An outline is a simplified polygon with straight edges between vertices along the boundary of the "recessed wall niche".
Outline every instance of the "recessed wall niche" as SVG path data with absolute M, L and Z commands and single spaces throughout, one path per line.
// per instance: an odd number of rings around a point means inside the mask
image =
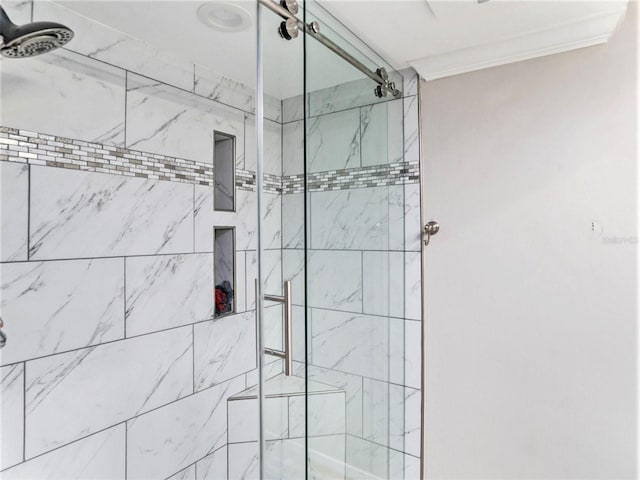
M 217 317 L 235 312 L 235 235 L 235 228 L 231 227 L 214 227 L 214 251 L 215 311 L 215 317 Z
M 236 139 L 234 136 L 215 131 L 214 133 L 214 210 L 221 211 L 235 211 L 235 145 Z

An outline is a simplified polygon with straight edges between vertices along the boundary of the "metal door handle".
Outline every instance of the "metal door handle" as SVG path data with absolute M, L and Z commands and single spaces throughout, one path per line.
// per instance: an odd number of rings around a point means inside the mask
M 284 372 L 287 377 L 293 375 L 293 351 L 292 328 L 292 306 L 291 281 L 285 281 L 283 286 L 284 294 L 283 296 L 264 294 L 264 300 L 280 303 L 284 304 L 284 351 L 270 348 L 264 348 L 264 353 L 284 359 Z M 257 280 L 256 278 L 256 300 L 257 300 Z M 258 302 L 256 301 L 256 310 L 258 307 Z M 256 316 L 257 319 L 257 311 Z

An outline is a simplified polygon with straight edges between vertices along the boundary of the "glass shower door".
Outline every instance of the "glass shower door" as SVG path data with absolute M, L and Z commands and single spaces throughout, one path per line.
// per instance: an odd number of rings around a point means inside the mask
M 323 385 L 336 390 L 331 393 L 315 395 L 309 390 L 307 398 L 307 457 L 309 478 L 387 479 L 405 478 L 405 421 L 407 397 L 419 392 L 405 388 L 405 182 L 410 172 L 404 157 L 404 103 L 402 95 L 379 98 L 373 93 L 377 83 L 321 43 L 308 36 L 306 41 L 305 110 L 306 247 L 304 253 L 306 272 L 306 374 L 309 385 Z M 402 93 L 403 78 L 315 2 L 307 1 L 305 23 L 318 22 L 321 33 L 373 71 L 383 67 Z
M 260 298 L 261 378 L 260 407 L 262 434 L 260 445 L 262 478 L 376 479 L 417 478 L 415 438 L 420 432 L 407 419 L 419 419 L 419 381 L 406 378 L 405 333 L 418 334 L 405 313 L 405 266 L 408 260 L 405 233 L 407 179 L 417 179 L 417 157 L 411 165 L 405 157 L 404 117 L 407 103 L 402 95 L 379 98 L 373 93 L 377 83 L 309 34 L 287 37 L 286 25 L 277 13 L 259 4 L 263 97 L 262 143 L 263 183 L 261 191 Z M 404 79 L 317 3 L 306 0 L 296 15 L 308 25 L 316 21 L 322 34 L 373 71 L 384 68 L 401 93 Z M 290 310 L 292 361 L 290 372 L 280 354 L 287 350 L 286 311 Z M 264 111 L 277 103 L 271 97 L 280 100 L 280 123 L 268 120 Z M 290 288 L 290 308 L 283 304 Z M 271 183 L 279 180 L 279 189 Z

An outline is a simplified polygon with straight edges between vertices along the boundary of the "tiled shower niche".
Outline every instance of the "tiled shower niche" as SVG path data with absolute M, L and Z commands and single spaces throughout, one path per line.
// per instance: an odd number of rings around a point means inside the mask
M 235 293 L 236 289 L 235 274 L 235 229 L 232 227 L 214 227 L 214 271 L 215 293 L 215 317 L 231 314 L 235 312 Z
M 215 131 L 214 134 L 214 210 L 221 211 L 235 211 L 235 151 L 236 137 Z

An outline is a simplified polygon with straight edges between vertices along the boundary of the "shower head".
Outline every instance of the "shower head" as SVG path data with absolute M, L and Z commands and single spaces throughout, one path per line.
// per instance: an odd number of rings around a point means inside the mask
M 0 7 L 0 55 L 11 58 L 25 58 L 43 54 L 60 47 L 64 45 L 72 39 L 74 34 L 72 30 L 65 26 L 54 22 L 35 22 L 19 26 L 14 24 L 10 19 L 2 7 Z

